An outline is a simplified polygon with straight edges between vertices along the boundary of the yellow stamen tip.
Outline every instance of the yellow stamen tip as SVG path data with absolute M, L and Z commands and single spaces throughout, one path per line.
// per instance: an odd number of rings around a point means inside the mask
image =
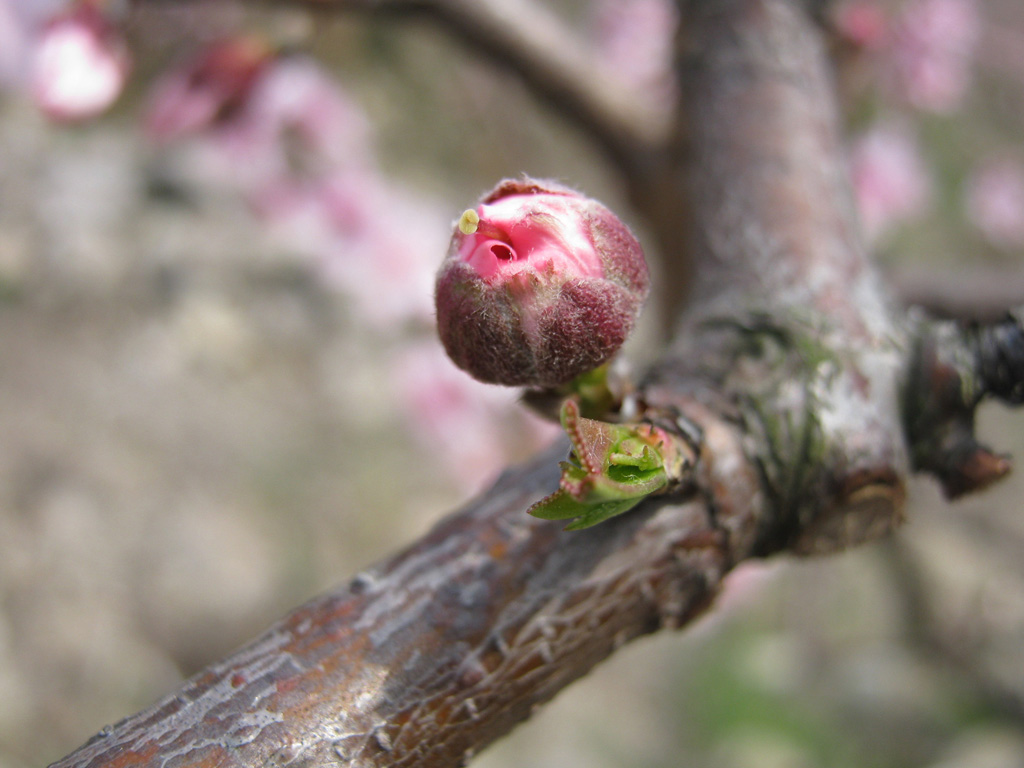
M 474 209 L 467 209 L 461 216 L 458 223 L 458 227 L 461 232 L 466 235 L 470 235 L 477 232 L 480 219 L 479 216 Z

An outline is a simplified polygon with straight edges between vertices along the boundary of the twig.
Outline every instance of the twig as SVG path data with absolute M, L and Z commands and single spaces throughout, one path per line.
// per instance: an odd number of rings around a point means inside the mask
M 975 438 L 974 421 L 976 409 L 985 398 L 993 397 L 1013 406 L 1024 402 L 1024 308 L 1020 308 L 994 323 L 982 324 L 918 321 L 903 410 L 909 444 L 915 469 L 932 473 L 938 478 L 946 494 L 951 498 L 982 489 L 1005 476 L 1012 469 L 1009 459 L 994 452 Z
M 1024 727 L 1024 692 L 1011 688 L 995 676 L 970 654 L 964 652 L 941 628 L 922 570 L 905 544 L 894 538 L 884 543 L 880 550 L 893 578 L 901 604 L 900 614 L 904 619 L 904 633 L 908 645 L 930 663 L 936 664 L 953 677 L 992 713 L 1011 722 L 1018 728 Z
M 531 0 L 272 0 L 278 3 L 304 5 L 315 9 L 360 11 L 385 16 L 416 16 L 431 20 L 468 46 L 482 58 L 516 73 L 539 100 L 569 120 L 600 147 L 612 164 L 627 176 L 635 175 L 638 166 L 656 148 L 663 145 L 668 129 L 665 119 L 644 100 L 608 78 L 595 76 L 601 69 L 594 55 L 577 34 L 542 4 Z
M 317 765 L 342 762 L 360 766 L 454 766 L 531 714 L 534 709 L 628 640 L 664 625 L 679 626 L 707 605 L 726 569 L 726 550 L 702 503 L 647 508 L 596 528 L 586 537 L 560 531 L 559 524 L 537 521 L 524 513 L 526 506 L 557 486 L 557 458 L 565 452 L 561 447 L 504 476 L 485 497 L 444 521 L 411 549 L 355 577 L 348 586 L 299 608 L 253 644 L 207 670 L 153 708 L 102 733 L 58 766 L 157 765 L 178 759 L 190 765 L 251 766 Z
M 904 267 L 889 274 L 895 293 L 906 305 L 919 306 L 938 318 L 985 322 L 993 322 L 1003 318 L 1007 308 L 1021 303 L 1024 298 L 1024 270 L 991 267 L 971 262 L 970 267 L 959 270 L 938 270 L 933 267 Z

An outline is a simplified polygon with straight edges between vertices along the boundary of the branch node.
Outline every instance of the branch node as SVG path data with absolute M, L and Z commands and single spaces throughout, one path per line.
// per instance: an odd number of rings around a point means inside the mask
M 993 397 L 1009 405 L 1024 404 L 1024 308 L 1017 308 L 999 322 L 989 324 L 945 322 L 921 322 L 904 394 L 905 427 L 915 469 L 936 475 L 948 499 L 983 489 L 1006 476 L 1011 471 L 1011 461 L 976 441 L 974 420 L 977 407 L 987 397 Z
M 1000 322 L 973 327 L 969 338 L 977 363 L 978 375 L 984 383 L 984 392 L 1009 404 L 1016 405 L 1024 403 L 1024 305 L 1011 312 Z

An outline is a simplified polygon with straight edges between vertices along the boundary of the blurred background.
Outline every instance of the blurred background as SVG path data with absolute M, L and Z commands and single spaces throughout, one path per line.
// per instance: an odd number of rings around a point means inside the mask
M 432 281 L 455 217 L 498 179 L 522 173 L 561 179 L 610 204 L 644 237 L 642 216 L 626 206 L 615 175 L 585 138 L 537 103 L 515 77 L 474 56 L 430 24 L 232 4 L 123 4 L 114 0 L 0 0 L 0 768 L 42 766 L 73 750 L 104 725 L 145 707 L 303 601 L 405 544 L 553 435 L 515 403 L 515 393 L 476 384 L 445 360 L 430 324 Z M 737 569 L 715 611 L 686 632 L 661 634 L 628 646 L 473 765 L 607 767 L 1024 766 L 1024 481 L 1013 478 L 986 494 L 950 505 L 926 478 L 913 483 L 908 524 L 895 540 L 820 560 L 778 559 Z M 1024 256 L 1024 12 L 1016 0 L 868 0 L 835 4 L 826 15 L 849 123 L 851 174 L 866 233 L 894 287 L 946 286 L 959 299 L 1012 293 Z M 564 0 L 546 5 L 593 51 L 596 72 L 665 113 L 672 109 L 671 34 L 675 11 L 667 0 Z M 1024 418 L 993 406 L 981 412 L 979 434 L 999 449 L 1024 458 Z M 639 366 L 657 350 L 657 297 L 627 355 Z

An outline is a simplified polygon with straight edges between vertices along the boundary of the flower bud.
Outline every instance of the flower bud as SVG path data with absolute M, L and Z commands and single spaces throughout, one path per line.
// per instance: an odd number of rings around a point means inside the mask
M 516 386 L 555 387 L 601 365 L 617 351 L 631 332 L 650 285 L 642 248 L 624 224 L 603 205 L 559 184 L 525 178 L 503 181 L 460 219 L 437 277 L 435 296 L 439 334 L 447 353 L 457 365 L 481 381 Z
M 68 122 L 93 118 L 108 108 L 122 92 L 130 69 L 130 61 L 125 42 L 119 29 L 103 13 L 98 3 L 82 0 L 52 18 L 42 31 L 38 46 L 34 53 L 30 91 L 37 106 L 51 119 Z

